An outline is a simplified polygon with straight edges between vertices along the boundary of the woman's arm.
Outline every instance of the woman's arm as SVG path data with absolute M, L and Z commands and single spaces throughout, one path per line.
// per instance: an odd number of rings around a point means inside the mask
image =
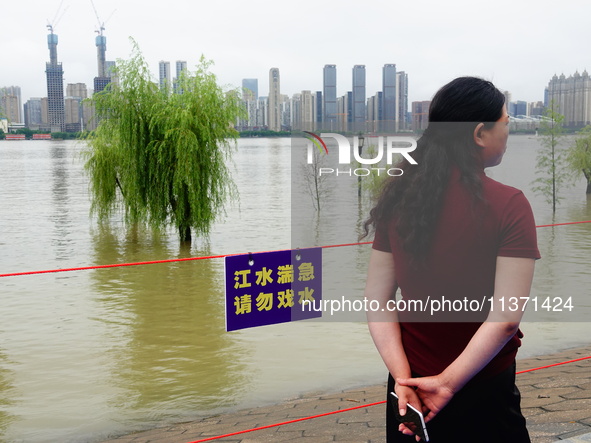
M 389 253 L 372 249 L 365 291 L 365 297 L 370 301 L 375 300 L 379 302 L 379 307 L 377 311 L 368 310 L 367 314 L 369 330 L 376 347 L 393 379 L 411 377 L 411 370 L 402 344 L 400 327 L 396 311 L 388 311 L 387 304 L 389 300 L 395 300 L 395 295 L 398 288 L 395 273 L 393 255 Z M 406 415 L 406 403 L 410 403 L 418 409 L 423 409 L 414 389 L 401 386 L 397 383 L 394 388 L 399 397 L 400 415 Z
M 439 375 L 417 379 L 397 379 L 398 384 L 417 387 L 421 400 L 430 411 L 425 420 L 430 421 L 451 399 L 454 394 L 458 391 L 493 359 L 504 346 L 516 333 L 529 295 L 533 278 L 535 260 L 526 258 L 502 257 L 497 257 L 493 303 L 493 308 L 487 319 L 476 332 L 462 353 Z M 516 305 L 511 305 L 512 310 L 508 309 L 510 297 L 515 297 Z M 500 302 L 504 297 L 504 303 Z

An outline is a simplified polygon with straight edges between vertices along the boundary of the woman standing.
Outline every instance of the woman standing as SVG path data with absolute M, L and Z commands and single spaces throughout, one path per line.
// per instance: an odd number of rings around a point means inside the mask
M 400 414 L 405 415 L 407 402 L 424 413 L 431 442 L 530 442 L 520 407 L 520 396 L 515 384 L 515 356 L 522 337 L 519 324 L 531 286 L 535 259 L 539 258 L 534 220 L 530 205 L 521 191 L 494 181 L 484 174 L 484 168 L 499 164 L 506 149 L 509 119 L 502 94 L 491 82 L 471 77 L 463 77 L 454 80 L 439 90 L 431 102 L 428 127 L 412 155 L 418 165 L 403 165 L 404 174 L 387 182 L 365 226 L 376 230 L 369 267 L 365 295 L 370 300 L 377 300 L 384 311 L 368 312 L 369 329 L 376 346 L 389 371 L 388 392 L 395 391 L 399 398 Z M 388 401 L 387 418 L 388 442 L 414 441 L 416 436 L 403 425 L 399 425 Z M 399 312 L 391 308 L 398 288 L 410 309 Z

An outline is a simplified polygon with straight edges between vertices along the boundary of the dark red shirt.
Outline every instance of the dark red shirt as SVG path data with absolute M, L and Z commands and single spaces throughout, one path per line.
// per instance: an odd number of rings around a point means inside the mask
M 486 204 L 475 211 L 472 197 L 460 180 L 459 170 L 452 173 L 445 195 L 442 212 L 436 228 L 432 247 L 424 263 L 419 266 L 411 266 L 409 257 L 402 249 L 393 221 L 377 228 L 373 245 L 373 249 L 393 253 L 396 278 L 403 300 L 422 300 L 428 306 L 427 300 L 475 300 L 480 303 L 493 296 L 497 256 L 539 258 L 535 224 L 530 204 L 520 190 L 499 183 L 482 174 L 483 194 Z M 422 376 L 439 374 L 462 352 L 487 315 L 490 304 L 484 303 L 485 309 L 481 312 L 463 311 L 442 313 L 399 311 L 403 345 L 412 371 Z M 520 330 L 475 378 L 487 378 L 498 374 L 512 363 L 520 345 L 522 335 Z

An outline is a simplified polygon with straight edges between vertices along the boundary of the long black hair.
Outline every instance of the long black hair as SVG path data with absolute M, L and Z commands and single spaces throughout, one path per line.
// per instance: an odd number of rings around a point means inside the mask
M 441 207 L 445 190 L 453 167 L 457 167 L 460 171 L 461 181 L 472 193 L 475 202 L 482 201 L 482 180 L 480 175 L 483 168 L 479 148 L 474 141 L 474 131 L 477 125 L 483 123 L 485 128 L 489 128 L 502 117 L 505 97 L 491 82 L 476 77 L 460 77 L 443 86 L 432 99 L 429 111 L 429 125 L 417 143 L 417 147 L 412 154 L 418 165 L 399 164 L 404 171 L 403 175 L 389 179 L 385 183 L 376 205 L 371 211 L 369 219 L 364 223 L 365 237 L 371 228 L 383 223 L 387 223 L 393 218 L 404 249 L 414 261 L 421 261 L 428 252 Z

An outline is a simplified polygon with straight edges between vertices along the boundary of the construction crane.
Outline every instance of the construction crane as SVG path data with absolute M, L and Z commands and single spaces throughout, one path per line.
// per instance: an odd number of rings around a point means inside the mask
M 102 22 L 101 21 L 98 13 L 93 0 L 90 0 L 97 20 L 98 26 L 98 30 L 94 31 L 101 36 L 103 35 L 103 31 L 105 30 L 105 25 L 110 19 L 116 11 L 116 9 L 110 14 L 106 21 Z
M 50 33 L 47 38 L 49 51 L 50 51 L 50 64 L 53 66 L 57 66 L 57 53 L 58 35 L 54 34 L 54 30 L 57 25 L 67 10 L 69 6 L 67 6 L 62 10 L 63 0 L 61 0 L 60 4 L 52 21 L 50 22 L 48 19 L 48 24 L 45 26 L 49 29 Z
M 69 7 L 69 5 L 67 6 L 62 10 L 62 8 L 64 0 L 62 0 L 60 3 L 55 15 L 52 21 L 50 23 L 49 19 L 48 22 L 46 26 L 49 30 L 52 35 L 55 28 Z M 60 9 L 61 13 L 60 15 Z

